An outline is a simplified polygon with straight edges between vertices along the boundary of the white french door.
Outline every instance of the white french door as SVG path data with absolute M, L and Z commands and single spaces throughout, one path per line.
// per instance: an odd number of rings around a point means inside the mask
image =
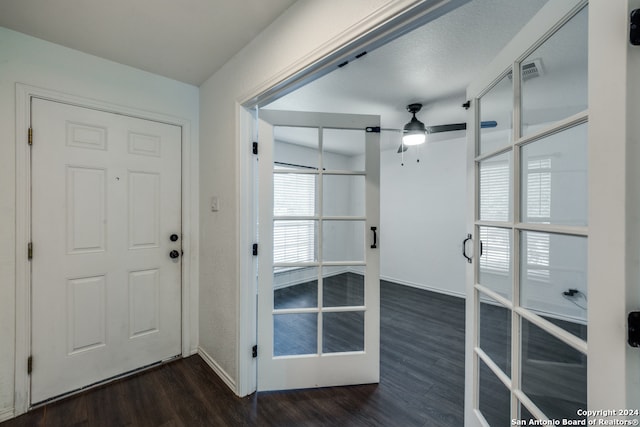
M 469 229 L 473 231 L 472 263 L 468 269 L 467 330 L 466 425 L 504 426 L 533 419 L 586 422 L 587 396 L 589 392 L 587 330 L 590 317 L 588 311 L 588 181 L 588 4 L 580 0 L 550 0 L 467 90 L 470 102 L 468 167 L 469 197 Z M 498 128 L 481 129 L 480 121 L 497 120 Z
M 32 122 L 34 137 L 32 149 L 32 344 L 31 403 L 36 404 L 147 365 L 181 354 L 181 129 L 176 126 L 35 98 L 32 102 Z
M 259 128 L 259 196 L 258 320 L 258 391 L 372 383 L 379 382 L 379 149 L 378 116 L 290 112 L 261 110 Z

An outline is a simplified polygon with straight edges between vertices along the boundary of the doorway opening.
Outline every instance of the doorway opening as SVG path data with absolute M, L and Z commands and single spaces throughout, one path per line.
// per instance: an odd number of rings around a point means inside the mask
M 363 50 L 355 61 L 344 63 L 333 72 L 265 105 L 261 105 L 255 117 L 271 111 L 281 111 L 379 114 L 381 118 L 381 155 L 380 170 L 381 218 L 379 230 L 380 250 L 381 305 L 405 291 L 422 293 L 427 300 L 450 301 L 451 305 L 437 317 L 452 319 L 456 314 L 455 304 L 464 304 L 466 263 L 462 255 L 467 227 L 467 133 L 461 129 L 429 134 L 427 144 L 403 150 L 400 140 L 402 126 L 411 118 L 406 111 L 407 104 L 422 103 L 425 107 L 419 117 L 430 126 L 467 122 L 467 113 L 462 106 L 466 100 L 465 89 L 476 75 L 544 4 L 529 2 L 525 9 L 507 2 L 482 1 L 470 3 L 375 50 Z M 512 246 L 500 230 L 480 228 L 479 238 L 485 245 L 479 260 L 480 270 L 497 277 L 508 276 L 512 258 Z M 537 315 L 553 314 L 554 321 L 570 323 L 580 337 L 586 329 L 586 313 L 574 297 L 586 296 L 586 281 L 568 298 L 556 292 L 544 307 L 537 307 Z M 532 156 L 526 166 L 528 183 L 538 190 L 529 192 L 530 209 L 542 216 L 549 198 L 548 178 L 553 172 L 547 158 Z M 553 266 L 545 263 L 553 243 L 535 233 L 530 233 L 527 245 L 531 252 L 530 279 L 539 282 L 548 279 Z M 494 207 L 499 202 L 501 189 L 509 190 L 510 170 L 506 162 L 488 162 L 479 179 L 497 180 L 493 192 L 484 195 L 484 202 Z M 308 281 L 294 278 L 297 271 L 278 271 L 278 278 L 287 277 L 276 291 L 282 304 L 289 298 L 316 298 Z M 464 47 L 455 44 L 455 37 L 442 37 L 446 32 L 465 26 L 464 19 L 478 20 L 478 16 L 495 21 L 496 34 L 487 28 L 478 28 L 479 46 L 466 45 L 472 37 L 465 37 Z M 501 342 L 504 324 L 512 319 L 499 310 L 497 301 L 483 301 L 483 325 L 499 325 L 489 329 L 498 346 L 510 346 L 510 336 Z M 456 358 L 444 355 L 434 348 L 427 351 L 440 357 L 431 362 L 458 374 L 464 388 L 464 346 L 460 342 L 459 363 L 445 363 Z M 533 59 L 524 72 L 532 79 L 545 75 L 547 57 Z M 495 116 L 485 118 L 496 123 L 496 127 L 487 131 L 497 135 L 512 125 L 510 116 L 500 116 L 496 110 Z M 508 392 L 495 408 L 501 414 L 510 414 L 511 397 Z M 527 324 L 524 333 L 527 343 L 542 335 Z M 528 358 L 543 366 L 559 362 L 555 357 Z M 357 281 L 352 272 L 339 273 L 346 283 Z M 567 407 L 559 411 L 574 411 L 575 404 L 584 404 L 571 397 Z M 386 333 L 397 334 L 404 330 L 398 325 L 390 324 Z M 410 310 L 416 295 L 408 297 L 409 304 L 402 310 Z M 402 361 L 389 362 L 390 370 L 397 369 Z M 566 268 L 585 271 L 586 266 L 574 265 Z M 579 358 L 569 363 L 584 367 L 583 360 Z M 458 387 L 459 404 L 462 408 L 463 391 Z M 496 23 L 509 22 L 514 26 L 510 29 Z M 506 85 L 512 85 L 513 77 L 506 76 Z M 424 352 L 417 351 L 416 359 L 425 357 Z M 458 319 L 464 331 L 464 314 Z M 298 248 L 303 251 L 310 249 L 302 243 Z M 506 177 L 506 187 L 497 183 Z M 432 41 L 446 39 L 441 46 Z M 406 333 L 403 337 L 410 341 L 413 335 Z M 309 166 L 292 162 L 292 167 Z M 431 385 L 445 382 L 438 378 Z M 505 358 L 505 363 L 511 364 L 510 356 Z M 492 17 L 483 16 L 490 9 Z M 297 144 L 282 139 L 289 146 Z M 310 240 L 298 236 L 303 243 Z M 288 183 L 278 182 L 284 188 Z

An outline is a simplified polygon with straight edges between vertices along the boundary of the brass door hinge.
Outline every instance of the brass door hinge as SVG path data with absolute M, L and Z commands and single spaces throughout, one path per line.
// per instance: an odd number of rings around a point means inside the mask
M 28 144 L 31 145 L 33 144 L 33 130 L 31 126 L 28 130 Z
M 33 365 L 33 357 L 31 356 L 29 356 L 27 362 L 27 373 L 30 374 L 32 373 Z
M 28 245 L 27 249 L 28 253 L 28 260 L 32 260 L 33 256 L 33 246 L 32 242 L 29 242 Z

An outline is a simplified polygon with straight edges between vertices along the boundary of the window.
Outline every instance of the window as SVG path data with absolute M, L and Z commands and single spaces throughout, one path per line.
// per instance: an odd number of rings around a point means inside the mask
M 483 220 L 505 222 L 509 220 L 510 186 L 510 173 L 508 160 L 482 163 L 480 170 L 481 193 L 480 198 L 480 210 Z M 510 245 L 509 230 L 491 227 L 480 227 L 480 237 L 482 248 L 482 254 L 480 258 L 480 269 L 489 271 L 506 275 L 509 271 L 510 259 Z
M 316 220 L 288 219 L 286 217 L 303 217 L 315 215 L 316 183 L 316 174 L 287 173 L 274 173 L 274 180 L 274 263 L 310 262 L 315 260 L 315 244 Z M 280 221 L 279 217 L 285 217 Z
M 542 158 L 540 159 L 532 159 L 528 161 L 527 176 L 527 194 L 526 196 L 527 210 L 526 214 L 529 219 L 535 218 L 537 223 L 542 223 L 549 224 L 551 213 L 551 158 Z
M 550 224 L 551 214 L 551 158 L 547 157 L 529 159 L 527 163 L 526 209 L 527 221 L 532 222 Z M 549 262 L 550 242 L 550 235 L 543 233 L 527 233 L 527 278 L 534 280 L 548 282 L 550 278 Z

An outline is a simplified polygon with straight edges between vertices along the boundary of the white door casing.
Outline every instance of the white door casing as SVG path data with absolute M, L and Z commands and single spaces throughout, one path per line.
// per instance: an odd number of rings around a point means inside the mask
M 258 391 L 372 383 L 379 382 L 379 251 L 373 244 L 374 236 L 371 227 L 379 227 L 379 133 L 365 132 L 365 128 L 379 126 L 379 117 L 261 110 L 259 128 L 260 143 L 259 154 L 259 221 L 258 290 Z M 315 212 L 308 216 L 294 217 L 274 213 L 274 176 L 288 174 L 315 178 Z M 274 262 L 274 224 L 280 221 L 314 222 L 315 226 L 313 247 L 307 259 L 294 262 Z M 307 147 L 302 159 L 314 167 L 284 165 L 284 170 L 274 164 L 274 128 L 293 127 L 316 135 L 318 143 L 312 150 Z M 323 294 L 330 275 L 351 270 L 364 275 L 364 297 L 361 303 L 332 306 L 327 300 L 323 302 Z M 309 305 L 293 307 L 277 307 L 275 301 L 274 276 L 278 268 L 285 270 L 295 283 L 306 280 L 314 281 L 317 294 Z M 361 166 L 339 168 L 325 160 L 328 143 L 328 133 L 343 131 L 358 133 L 362 141 Z M 315 329 L 310 337 L 292 337 L 280 332 L 280 339 L 310 339 L 313 350 L 309 352 L 279 354 L 274 322 L 287 322 L 287 315 L 293 323 L 311 321 Z M 356 345 L 344 351 L 328 350 L 330 321 L 342 316 L 353 316 L 354 324 L 362 320 L 362 346 Z M 354 214 L 329 210 L 322 202 L 334 196 L 328 192 L 328 182 L 332 180 L 347 182 L 352 179 L 356 181 L 362 178 L 362 185 L 350 197 L 362 201 L 362 212 Z M 362 225 L 362 231 L 354 233 L 358 255 L 329 256 L 327 247 L 338 245 L 349 246 L 350 240 L 346 234 L 331 233 L 333 225 L 337 229 L 346 223 Z M 295 276 L 306 269 L 312 275 L 302 280 Z M 326 145 L 323 151 L 323 139 Z
M 39 99 L 32 99 L 32 124 L 38 136 L 32 150 L 32 236 L 35 254 L 32 263 L 32 353 L 34 364 L 31 380 L 31 404 L 36 403 L 177 355 L 181 352 L 181 129 L 176 126 Z M 178 256 L 173 259 L 168 256 L 173 249 Z M 178 237 L 175 241 L 169 239 L 173 233 Z

